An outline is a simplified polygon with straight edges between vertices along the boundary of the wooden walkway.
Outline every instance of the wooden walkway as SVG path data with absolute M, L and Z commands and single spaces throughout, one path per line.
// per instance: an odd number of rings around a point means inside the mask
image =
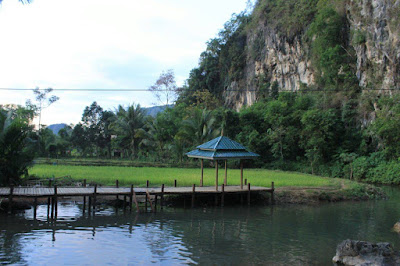
M 243 201 L 243 194 L 247 195 L 247 203 L 250 205 L 251 192 L 267 192 L 271 193 L 271 203 L 274 204 L 274 182 L 272 182 L 271 187 L 251 187 L 249 183 L 242 187 L 238 186 L 226 186 L 224 185 L 216 187 L 196 187 L 193 183 L 193 187 L 177 187 L 175 182 L 175 187 L 166 187 L 163 185 L 160 187 L 148 187 L 149 181 L 147 181 L 147 187 L 143 188 L 134 188 L 132 184 L 130 187 L 119 187 L 117 179 L 115 187 L 104 187 L 96 185 L 90 187 L 86 186 L 86 180 L 84 180 L 84 185 L 80 187 L 50 187 L 0 187 L 0 198 L 8 198 L 8 212 L 12 213 L 13 201 L 14 198 L 32 198 L 34 201 L 34 219 L 36 219 L 36 214 L 38 198 L 48 198 L 47 203 L 48 217 L 57 218 L 57 213 L 58 199 L 61 197 L 83 197 L 83 213 L 85 213 L 86 207 L 89 214 L 95 215 L 96 207 L 96 198 L 102 196 L 116 196 L 116 198 L 122 197 L 123 207 L 129 206 L 130 212 L 135 204 L 137 212 L 141 212 L 136 195 L 144 195 L 145 211 L 147 211 L 148 203 L 153 213 L 157 211 L 157 199 L 160 198 L 160 206 L 163 210 L 164 195 L 175 195 L 190 196 L 192 209 L 195 205 L 195 200 L 198 195 L 207 195 L 215 198 L 215 205 L 219 202 L 223 208 L 226 194 L 240 194 Z
M 91 196 L 96 193 L 98 196 L 119 195 L 131 195 L 131 188 L 127 187 L 97 187 L 97 191 L 95 187 L 60 187 L 52 188 L 40 187 L 14 187 L 12 193 L 12 197 L 49 197 L 56 196 L 60 197 L 67 196 Z M 185 194 L 193 194 L 193 192 L 197 194 L 210 194 L 233 193 L 244 193 L 249 191 L 248 187 L 240 188 L 240 186 L 225 186 L 224 189 L 220 186 L 217 192 L 214 186 L 212 187 L 195 187 L 195 191 L 193 191 L 193 187 L 165 187 L 163 192 L 161 187 L 147 188 L 134 188 L 134 192 L 138 195 L 145 195 L 147 191 L 151 195 L 172 194 L 176 195 Z M 5 187 L 0 187 L 0 197 L 10 197 L 11 188 Z M 272 188 L 262 187 L 256 187 L 252 186 L 250 190 L 253 192 L 271 192 Z

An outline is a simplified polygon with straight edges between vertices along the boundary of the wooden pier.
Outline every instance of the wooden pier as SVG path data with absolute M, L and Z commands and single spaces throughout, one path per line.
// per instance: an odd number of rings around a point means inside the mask
M 47 198 L 48 213 L 51 218 L 57 217 L 57 203 L 59 198 L 66 197 L 83 197 L 83 213 L 87 207 L 88 214 L 92 213 L 95 214 L 97 197 L 104 196 L 116 196 L 116 199 L 123 198 L 124 210 L 127 204 L 131 212 L 134 204 L 136 207 L 136 211 L 140 212 L 137 196 L 144 196 L 145 200 L 145 209 L 147 212 L 147 203 L 154 213 L 157 209 L 157 205 L 158 197 L 160 200 L 160 208 L 162 209 L 164 205 L 164 195 L 188 195 L 191 199 L 191 206 L 195 207 L 196 196 L 214 196 L 216 204 L 219 198 L 220 205 L 224 207 L 226 194 L 235 194 L 247 196 L 247 204 L 250 205 L 251 192 L 266 192 L 271 193 L 271 203 L 274 204 L 274 182 L 272 182 L 271 187 L 266 187 L 252 186 L 248 183 L 242 188 L 239 186 L 227 186 L 223 185 L 216 187 L 198 187 L 194 184 L 190 187 L 177 187 L 176 179 L 174 182 L 175 187 L 166 187 L 163 185 L 160 187 L 149 187 L 149 182 L 146 183 L 147 187 L 138 187 L 134 188 L 132 184 L 130 187 L 120 187 L 117 179 L 115 187 L 93 185 L 95 186 L 86 186 L 86 179 L 82 186 L 78 187 L 60 187 L 56 186 L 48 187 L 0 187 L 0 198 L 9 198 L 8 211 L 12 212 L 13 199 L 20 198 L 30 198 L 34 200 L 34 216 L 36 216 L 37 202 L 37 198 Z

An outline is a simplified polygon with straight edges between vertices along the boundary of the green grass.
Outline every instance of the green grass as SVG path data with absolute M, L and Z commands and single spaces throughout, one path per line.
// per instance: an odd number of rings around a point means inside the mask
M 172 186 L 175 178 L 180 186 L 190 186 L 194 184 L 198 185 L 200 181 L 200 169 L 180 168 L 135 167 L 99 166 L 77 166 L 55 165 L 43 165 L 39 164 L 30 169 L 29 174 L 37 176 L 41 178 L 49 178 L 67 176 L 71 176 L 72 179 L 79 180 L 87 179 L 87 182 L 93 182 L 104 185 L 114 185 L 117 178 L 121 186 L 127 186 L 131 184 L 135 186 L 145 186 L 146 180 L 150 180 L 150 186 L 159 186 L 164 183 L 167 186 Z M 313 187 L 332 186 L 339 187 L 341 180 L 298 173 L 278 171 L 274 171 L 262 169 L 244 169 L 244 178 L 253 186 L 270 186 L 273 180 L 276 187 L 291 186 L 309 186 Z M 228 185 L 240 185 L 240 169 L 228 169 Z M 215 184 L 215 169 L 206 168 L 204 171 L 204 186 L 211 186 Z M 219 174 L 219 184 L 222 184 L 224 177 L 224 169 L 220 169 Z

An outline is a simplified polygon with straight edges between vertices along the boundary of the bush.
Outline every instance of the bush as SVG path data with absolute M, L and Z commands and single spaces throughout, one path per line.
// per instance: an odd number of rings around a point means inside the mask
M 398 161 L 393 161 L 386 163 L 382 163 L 368 172 L 366 180 L 367 182 L 385 184 L 393 185 L 397 185 L 400 184 L 400 162 Z

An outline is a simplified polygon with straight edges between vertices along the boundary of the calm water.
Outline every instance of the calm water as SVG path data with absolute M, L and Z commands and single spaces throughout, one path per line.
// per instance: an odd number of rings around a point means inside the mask
M 236 207 L 197 209 L 168 209 L 156 214 L 130 214 L 116 213 L 113 208 L 102 209 L 95 217 L 82 217 L 81 204 L 72 202 L 60 203 L 58 210 L 59 216 L 57 222 L 50 223 L 46 220 L 47 206 L 39 206 L 37 221 L 33 221 L 33 211 L 29 210 L 13 216 L 0 216 L 0 265 L 5 263 L 44 265 L 53 264 L 84 264 L 88 265 L 121 264 L 146 264 L 153 263 L 169 265 L 174 264 L 250 264 L 330 265 L 337 244 L 347 238 L 371 241 L 388 241 L 400 250 L 400 237 L 395 233 L 391 232 L 391 228 L 400 217 L 400 189 L 386 189 L 392 199 L 381 201 L 335 203 L 316 206 Z

